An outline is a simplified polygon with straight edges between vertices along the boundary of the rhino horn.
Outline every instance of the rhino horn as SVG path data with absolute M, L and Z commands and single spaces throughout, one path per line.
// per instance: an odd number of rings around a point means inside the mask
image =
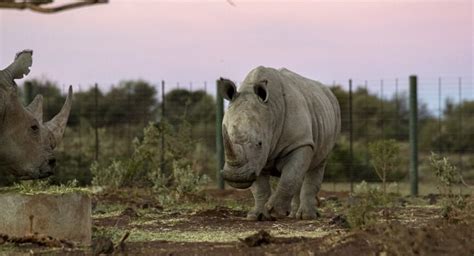
M 66 126 L 71 108 L 72 104 L 72 86 L 70 86 L 69 89 L 68 95 L 66 101 L 61 110 L 53 119 L 45 123 L 46 128 L 50 130 L 54 136 L 55 141 L 54 145 L 58 145 L 62 139 Z
M 244 153 L 241 145 L 239 144 L 232 143 L 232 142 L 227 132 L 227 130 L 224 126 L 223 133 L 224 151 L 226 159 L 226 162 L 232 166 L 240 166 L 246 161 L 246 157 Z
M 39 123 L 42 123 L 43 121 L 43 99 L 42 95 L 37 95 L 34 99 L 26 108 L 34 117 Z
M 225 150 L 225 154 L 228 161 L 235 161 L 237 157 L 231 141 L 227 132 L 227 130 L 224 126 L 223 133 L 223 142 Z

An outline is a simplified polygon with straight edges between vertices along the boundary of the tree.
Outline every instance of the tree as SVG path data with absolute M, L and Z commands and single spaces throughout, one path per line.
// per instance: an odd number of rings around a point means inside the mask
M 192 125 L 203 123 L 215 122 L 215 106 L 214 99 L 204 91 L 196 91 L 192 92 L 184 89 L 175 89 L 165 94 L 165 110 L 166 108 L 165 118 L 173 125 L 178 125 L 182 119 L 186 120 Z
M 103 116 L 106 125 L 111 126 L 111 125 L 132 124 L 141 124 L 144 126 L 151 121 L 156 121 L 157 102 L 156 97 L 157 92 L 155 88 L 147 82 L 142 80 L 136 81 L 121 81 L 118 86 L 113 88 L 110 92 L 105 95 L 104 100 L 102 103 L 104 109 Z

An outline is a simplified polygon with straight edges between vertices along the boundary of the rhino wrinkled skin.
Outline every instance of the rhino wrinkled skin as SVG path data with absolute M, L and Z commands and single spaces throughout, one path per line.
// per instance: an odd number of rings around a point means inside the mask
M 52 120 L 43 123 L 43 112 L 42 105 L 43 99 L 41 95 L 37 95 L 31 103 L 26 108 L 22 106 L 17 94 L 17 86 L 14 80 L 22 78 L 29 73 L 32 62 L 33 51 L 29 50 L 25 50 L 18 53 L 15 57 L 14 62 L 4 69 L 0 71 L 0 174 L 5 171 L 21 179 L 35 179 L 48 177 L 53 174 L 56 161 L 52 150 L 60 143 L 65 129 L 72 103 L 72 89 L 70 86 L 68 96 L 64 105 L 60 112 Z
M 230 102 L 229 107 L 225 114 L 222 127 L 225 157 L 225 163 L 222 174 L 227 183 L 233 187 L 242 189 L 250 187 L 255 200 L 255 207 L 248 213 L 247 218 L 253 220 L 272 219 L 287 216 L 302 219 L 312 219 L 317 217 L 316 196 L 322 183 L 326 160 L 335 143 L 340 131 L 340 108 L 336 98 L 329 89 L 320 83 L 303 77 L 289 70 L 268 68 L 259 66 L 250 72 L 237 90 L 236 85 L 230 80 L 221 78 L 219 85 L 219 93 Z M 277 187 L 272 193 L 269 181 L 270 176 L 280 177 Z

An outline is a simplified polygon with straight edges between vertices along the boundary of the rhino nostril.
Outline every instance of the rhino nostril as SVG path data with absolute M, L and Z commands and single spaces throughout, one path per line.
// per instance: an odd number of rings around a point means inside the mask
M 53 168 L 55 167 L 56 163 L 56 159 L 54 158 L 48 160 L 48 165 Z

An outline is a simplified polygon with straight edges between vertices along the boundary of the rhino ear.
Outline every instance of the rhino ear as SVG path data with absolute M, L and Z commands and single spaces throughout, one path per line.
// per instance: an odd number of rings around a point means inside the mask
M 232 101 L 238 94 L 235 84 L 235 83 L 228 79 L 223 78 L 220 78 L 219 82 L 218 80 L 218 86 L 219 94 L 224 98 L 230 101 Z
M 42 123 L 43 121 L 43 99 L 42 95 L 37 95 L 34 99 L 26 108 L 34 117 L 39 123 Z
M 266 103 L 268 101 L 269 95 L 267 87 L 268 80 L 263 80 L 258 83 L 254 85 L 254 91 L 255 93 L 259 98 L 262 102 Z

